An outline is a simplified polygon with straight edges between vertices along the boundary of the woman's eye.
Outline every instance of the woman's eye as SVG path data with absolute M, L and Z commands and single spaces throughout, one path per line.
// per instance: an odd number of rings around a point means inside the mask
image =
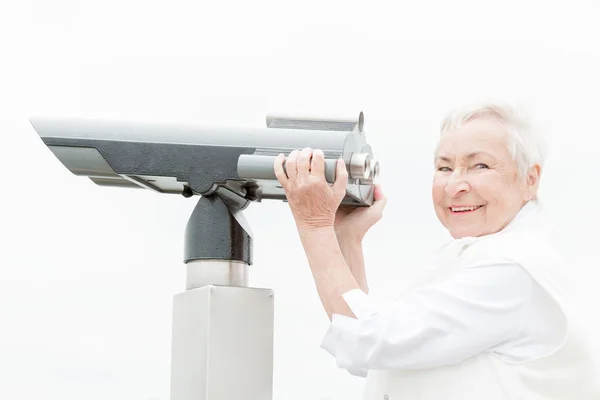
M 489 169 L 488 165 L 487 165 L 483 163 L 478 163 L 480 164 L 476 164 L 475 167 L 477 169 Z
M 438 171 L 445 172 L 449 172 L 452 170 L 448 167 L 440 167 L 439 166 Z

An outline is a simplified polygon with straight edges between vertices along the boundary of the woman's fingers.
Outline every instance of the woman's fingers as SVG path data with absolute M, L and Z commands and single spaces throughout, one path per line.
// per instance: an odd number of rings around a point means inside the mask
M 380 184 L 376 184 L 374 187 L 374 200 L 376 201 L 381 200 L 385 198 L 382 188 Z
M 319 149 L 303 148 L 305 149 L 292 151 L 286 160 L 284 155 L 280 154 L 276 159 L 274 163 L 275 174 L 280 184 L 286 189 L 290 188 L 298 179 L 307 183 L 310 182 L 315 185 L 320 180 L 324 184 L 326 183 L 325 172 L 325 156 L 323 151 Z M 341 202 L 346 194 L 348 174 L 344 161 L 339 158 L 336 163 L 336 178 L 331 188 L 336 198 Z M 308 179 L 315 176 L 318 180 L 310 179 Z M 283 164 L 285 161 L 285 169 Z
M 299 150 L 293 150 L 288 157 L 285 164 L 288 178 L 289 182 L 293 183 L 297 180 L 298 174 L 298 156 L 300 152 Z
M 324 154 L 322 150 L 318 149 L 313 151 L 311 165 L 310 169 L 311 171 L 311 175 L 321 178 L 325 179 L 325 165 Z
M 336 165 L 336 176 L 335 181 L 332 186 L 333 191 L 336 197 L 341 203 L 346 194 L 348 175 L 344 161 L 342 159 L 338 159 Z
M 274 169 L 276 177 L 278 180 L 280 184 L 284 189 L 287 188 L 289 178 L 284 169 L 283 163 L 285 162 L 285 155 L 283 154 L 279 154 L 277 158 L 275 159 L 274 164 Z M 286 162 L 286 166 L 287 168 L 287 164 Z
M 305 179 L 310 175 L 311 161 L 313 154 L 313 150 L 309 148 L 305 148 L 299 152 L 297 159 L 297 173 L 298 177 Z
M 383 193 L 382 189 L 380 185 L 375 185 L 374 192 L 374 204 L 370 207 L 375 215 L 377 220 L 381 219 L 384 210 L 387 203 L 387 197 Z

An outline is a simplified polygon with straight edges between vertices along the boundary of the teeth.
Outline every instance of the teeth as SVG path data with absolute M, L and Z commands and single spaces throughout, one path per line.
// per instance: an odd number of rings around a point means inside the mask
M 480 207 L 478 206 L 471 206 L 469 207 L 463 207 L 451 208 L 453 212 L 471 211 L 475 210 L 476 209 Z

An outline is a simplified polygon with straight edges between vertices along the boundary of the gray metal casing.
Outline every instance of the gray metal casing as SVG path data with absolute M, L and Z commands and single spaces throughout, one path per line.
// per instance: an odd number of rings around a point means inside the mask
M 274 299 L 272 290 L 253 288 L 208 285 L 178 294 L 174 297 L 173 312 L 171 378 L 171 387 L 170 400 L 229 400 L 233 399 L 256 400 L 273 400 L 273 346 L 274 324 Z
M 273 159 L 279 154 L 307 147 L 324 150 L 326 159 L 326 180 L 331 183 L 335 180 L 335 160 L 341 158 L 346 162 L 349 174 L 346 197 L 342 204 L 367 207 L 373 202 L 373 180 L 359 179 L 365 155 L 373 156 L 363 130 L 364 118 L 362 112 L 357 119 L 308 119 L 267 116 L 267 129 L 209 127 L 181 124 L 58 118 L 32 118 L 31 123 L 44 142 L 62 163 L 75 175 L 87 177 L 98 185 L 129 188 L 145 188 L 156 192 L 201 196 L 186 226 L 184 261 L 187 265 L 186 291 L 175 295 L 173 302 L 171 380 L 171 400 L 272 400 L 273 380 L 274 295 L 271 289 L 246 288 L 252 257 L 253 237 L 242 212 L 251 202 L 266 199 L 285 200 L 285 194 L 274 176 Z
M 86 176 L 98 185 L 133 188 L 144 188 L 158 192 L 189 195 L 212 195 L 220 186 L 250 201 L 260 201 L 264 199 L 285 200 L 285 193 L 275 178 L 270 160 L 266 164 L 263 157 L 274 157 L 281 153 L 288 155 L 294 150 L 308 147 L 323 150 L 326 158 L 328 182 L 332 180 L 331 161 L 342 157 L 349 167 L 353 153 L 364 153 L 373 155 L 363 130 L 364 119 L 361 112 L 356 121 L 315 121 L 267 117 L 267 128 L 210 127 L 178 123 L 119 121 L 73 118 L 31 118 L 31 123 L 44 142 L 70 171 L 79 176 Z M 371 205 L 373 200 L 373 182 L 349 178 L 344 204 L 360 206 Z M 240 156 L 263 156 L 262 160 L 256 159 L 255 166 L 245 158 L 246 171 L 257 174 L 255 178 L 240 173 Z

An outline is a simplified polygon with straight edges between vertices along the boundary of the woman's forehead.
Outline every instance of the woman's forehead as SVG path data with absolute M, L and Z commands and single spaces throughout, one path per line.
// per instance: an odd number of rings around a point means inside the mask
M 488 153 L 497 156 L 499 156 L 507 151 L 507 136 L 505 128 L 498 122 L 488 118 L 481 118 L 467 122 L 458 128 L 445 132 L 441 135 L 437 155 L 444 157 L 455 157 L 459 156 L 470 157 L 474 157 L 476 153 Z

